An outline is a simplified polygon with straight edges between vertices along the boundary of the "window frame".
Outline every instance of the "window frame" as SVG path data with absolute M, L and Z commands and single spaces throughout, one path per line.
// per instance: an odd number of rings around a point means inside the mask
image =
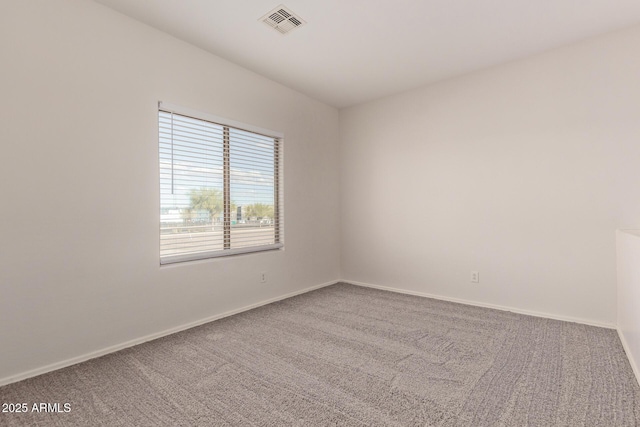
M 224 201 L 223 238 L 223 249 L 196 253 L 159 256 L 160 265 L 165 265 L 177 263 L 269 251 L 284 250 L 284 228 L 283 197 L 284 193 L 283 166 L 284 161 L 283 156 L 284 133 L 267 129 L 169 103 L 159 101 L 157 109 L 157 138 L 158 150 L 160 149 L 160 113 L 163 112 L 175 114 L 212 123 L 221 126 L 225 129 L 225 141 L 223 147 L 224 166 L 223 171 L 223 197 Z M 230 151 L 229 132 L 228 127 L 257 134 L 274 139 L 274 244 L 254 246 L 232 249 L 230 247 L 231 218 L 230 163 Z M 158 170 L 159 206 L 162 210 L 162 192 L 160 182 L 160 151 L 158 151 Z M 161 230 L 160 216 L 158 216 L 158 235 L 160 245 L 161 241 L 160 228 Z

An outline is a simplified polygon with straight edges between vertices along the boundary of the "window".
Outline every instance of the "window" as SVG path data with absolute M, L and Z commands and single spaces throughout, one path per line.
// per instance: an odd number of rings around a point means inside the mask
M 160 263 L 164 264 L 250 252 L 278 249 L 283 247 L 283 218 L 281 156 L 282 135 L 277 133 L 159 103 L 160 222 Z

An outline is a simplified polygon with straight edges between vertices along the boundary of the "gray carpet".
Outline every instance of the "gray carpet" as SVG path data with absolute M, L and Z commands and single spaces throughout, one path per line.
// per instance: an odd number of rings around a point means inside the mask
M 336 426 L 640 426 L 640 391 L 615 331 L 353 286 L 340 283 L 58 371 L 0 388 L 0 402 L 46 402 L 71 403 L 71 413 L 0 414 L 0 425 L 211 426 Z

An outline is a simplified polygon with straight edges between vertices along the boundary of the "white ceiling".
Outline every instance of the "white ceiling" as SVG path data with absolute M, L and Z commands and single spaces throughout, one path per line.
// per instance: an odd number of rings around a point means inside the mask
M 640 22 L 640 1 L 636 0 L 284 0 L 284 5 L 302 17 L 308 23 L 283 36 L 257 19 L 281 4 L 281 0 L 94 0 L 105 5 L 301 92 L 339 108 L 349 106 L 497 64 L 520 58 Z

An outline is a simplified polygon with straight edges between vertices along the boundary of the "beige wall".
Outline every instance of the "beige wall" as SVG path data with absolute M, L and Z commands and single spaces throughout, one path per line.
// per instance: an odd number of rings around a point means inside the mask
M 638 369 L 640 360 L 640 230 L 617 230 L 617 237 L 617 321 L 618 331 L 626 353 L 637 379 L 640 381 L 640 373 Z
M 344 279 L 383 286 L 614 326 L 616 317 L 615 229 L 640 226 L 640 127 L 640 26 L 539 55 L 341 111 L 341 183 L 342 269 Z M 480 284 L 470 284 L 470 270 L 480 271 Z
M 339 278 L 338 111 L 89 1 L 42 0 L 38 1 L 0 1 L 0 105 L 2 154 L 0 172 L 1 215 L 0 222 L 0 380 L 95 351 Z M 157 104 L 160 100 L 284 133 L 286 246 L 284 251 L 159 267 L 159 202 Z M 268 272 L 268 284 L 258 283 L 262 272 Z

